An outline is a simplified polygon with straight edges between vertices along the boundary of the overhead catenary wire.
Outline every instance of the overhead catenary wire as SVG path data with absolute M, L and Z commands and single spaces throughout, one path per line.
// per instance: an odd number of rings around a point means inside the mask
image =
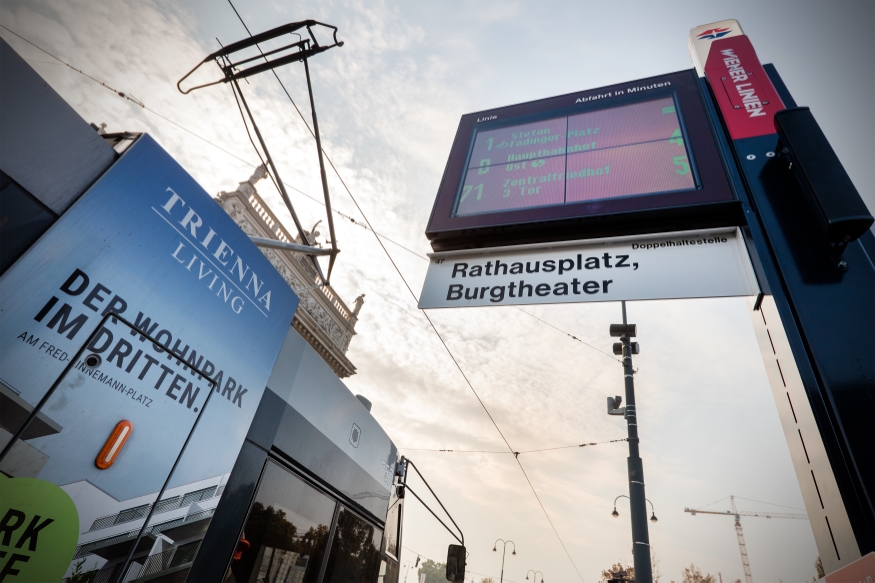
M 571 338 L 597 351 L 622 364 L 622 360 L 616 358 L 612 355 L 599 349 L 594 346 L 530 313 L 517 306 L 513 306 L 518 310 L 550 326 Z M 295 109 L 311 136 L 315 138 L 314 130 L 310 126 L 300 109 L 290 94 L 287 88 L 278 75 L 275 69 L 270 69 L 282 89 Z M 331 166 L 335 174 L 340 181 L 351 198 L 353 196 L 330 157 L 322 148 L 322 153 Z M 239 12 L 233 3 L 233 0 L 227 0 L 238 19 L 251 38 L 252 34 Z M 397 243 L 395 244 L 425 260 L 429 259 Z M 368 223 L 367 228 L 377 234 Z M 259 45 L 256 45 L 259 51 L 265 56 Z M 353 201 L 360 212 L 358 204 Z M 383 237 L 382 233 L 378 236 Z
M 406 545 L 402 545 L 403 548 L 408 550 L 420 557 L 431 561 L 435 563 L 439 563 L 440 562 L 428 556 L 413 549 Z M 493 577 L 492 575 L 488 575 L 483 573 L 476 572 L 471 570 L 466 567 L 466 574 L 472 574 L 479 575 L 485 577 Z M 504 578 L 509 583 L 514 583 L 512 579 Z
M 421 311 L 461 375 L 510 451 L 515 452 L 476 390 L 432 320 L 426 311 Z M 375 230 L 356 199 L 330 159 L 326 154 L 325 156 L 358 211 L 374 234 L 380 246 L 413 299 L 418 304 L 418 298 L 383 243 L 380 236 Z M 515 455 L 515 459 L 550 525 L 578 575 L 583 582 L 583 578 L 544 506 L 527 473 L 519 460 L 518 455 Z M 234 7 L 232 1 L 228 0 L 244 27 L 243 19 Z M 299 109 L 295 106 L 303 122 L 310 128 Z M 290 101 L 294 102 L 290 94 L 286 91 Z
M 265 162 L 264 158 L 255 143 L 250 131 L 248 122 L 241 105 L 236 88 L 232 92 L 248 138 L 253 149 L 258 157 L 262 167 L 271 180 L 278 192 L 281 192 L 279 185 L 277 183 L 275 178 Z
M 254 168 L 254 164 L 215 144 L 206 138 L 186 128 L 177 122 L 150 108 L 136 98 L 114 88 L 66 62 L 0 23 L 2 28 L 74 71 L 158 117 L 241 162 Z M 366 223 L 362 226 L 373 233 L 383 251 L 413 298 L 418 303 L 417 297 L 383 243 L 383 238 L 422 258 L 422 256 L 387 237 L 376 232 L 334 164 L 323 150 L 330 165 Z M 514 451 L 459 364 L 443 337 L 437 329 L 427 312 L 421 311 L 456 367 L 486 413 L 507 446 L 510 453 Z M 528 475 L 517 456 L 514 457 L 545 516 L 575 570 L 582 581 L 582 576 L 544 506 Z M 283 88 L 311 133 L 312 131 L 283 84 Z M 323 203 L 294 187 L 290 186 L 295 191 L 317 202 Z M 353 222 L 358 222 L 352 217 L 338 213 Z
M 249 167 L 256 168 L 257 164 L 245 159 L 215 143 L 210 140 L 146 105 L 140 100 L 128 93 L 123 92 L 98 79 L 65 61 L 0 23 L 0 27 L 57 61 L 58 65 L 64 66 L 85 77 L 122 98 L 136 105 L 144 110 L 208 145 Z M 337 209 L 332 209 L 333 213 L 364 229 L 368 229 L 367 225 L 359 220 Z M 381 237 L 402 249 L 426 261 L 427 257 L 380 233 Z M 324 202 L 292 185 L 284 181 L 284 185 L 314 202 L 324 206 Z M 34 61 L 47 64 L 56 64 L 42 61 Z M 332 168 L 336 171 L 332 162 Z
M 530 450 L 520 451 L 488 450 L 471 450 L 449 449 L 413 448 L 398 447 L 398 451 L 423 451 L 434 452 L 457 453 L 476 453 L 499 454 L 513 454 L 517 456 L 524 454 L 535 453 L 574 448 L 580 448 L 610 443 L 623 442 L 628 441 L 628 438 L 618 439 L 562 446 Z
M 129 94 L 118 90 L 77 68 L 0 23 L 0 27 L 54 59 L 61 65 L 65 66 L 96 83 L 102 87 L 127 100 L 153 115 L 236 160 L 252 168 L 256 169 L 257 165 L 228 150 L 155 110 Z M 576 336 L 533 314 L 517 306 L 513 306 L 519 311 L 551 327 L 570 338 L 620 363 L 622 362 L 611 355 L 582 340 Z M 375 232 L 378 237 L 394 245 L 423 260 L 428 261 L 427 257 L 383 234 Z M 373 230 L 369 225 L 337 209 L 332 209 L 333 213 L 366 230 Z M 324 207 L 324 202 L 292 185 L 284 181 L 284 185 L 304 197 Z M 277 75 L 278 80 L 304 123 L 312 135 L 312 131 L 301 112 Z M 340 180 L 339 173 L 332 160 L 323 149 L 323 154 Z M 276 189 L 281 192 L 272 175 L 268 172 Z M 264 165 L 263 159 L 259 160 Z M 249 138 L 252 143 L 251 134 Z
M 533 318 L 547 325 L 564 334 L 570 338 L 616 361 L 621 364 L 623 363 L 622 359 L 617 359 L 612 355 L 584 341 L 568 332 L 541 318 L 523 309 L 518 306 L 514 306 L 515 308 Z

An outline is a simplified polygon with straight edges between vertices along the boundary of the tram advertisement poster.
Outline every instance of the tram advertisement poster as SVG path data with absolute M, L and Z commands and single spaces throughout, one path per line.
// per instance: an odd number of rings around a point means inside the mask
M 299 301 L 284 279 L 217 203 L 148 134 L 139 138 L 118 161 L 0 280 L 0 375 L 6 442 L 53 385 L 57 387 L 0 469 L 14 477 L 38 478 L 64 487 L 76 501 L 84 533 L 93 519 L 126 500 L 154 496 L 159 491 L 210 392 L 210 377 L 216 386 L 169 487 L 190 484 L 230 472 L 253 417 Z M 114 312 L 133 324 L 137 331 L 111 316 Z

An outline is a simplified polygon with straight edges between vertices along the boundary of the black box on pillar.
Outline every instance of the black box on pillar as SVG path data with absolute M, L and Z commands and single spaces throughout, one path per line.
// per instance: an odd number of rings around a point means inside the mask
M 810 206 L 828 242 L 833 248 L 833 258 L 840 269 L 846 269 L 847 265 L 841 258 L 845 246 L 865 233 L 875 221 L 823 132 L 807 106 L 780 111 L 775 114 L 774 121 L 780 140 L 780 153 L 788 159 L 790 168 L 806 195 Z

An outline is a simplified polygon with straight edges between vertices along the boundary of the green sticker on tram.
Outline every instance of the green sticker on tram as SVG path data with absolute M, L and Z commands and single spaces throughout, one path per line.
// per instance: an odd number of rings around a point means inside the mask
M 8 478 L 0 474 L 0 581 L 7 583 L 60 581 L 70 564 L 78 541 L 79 522 L 77 509 L 69 495 L 55 484 L 35 478 Z

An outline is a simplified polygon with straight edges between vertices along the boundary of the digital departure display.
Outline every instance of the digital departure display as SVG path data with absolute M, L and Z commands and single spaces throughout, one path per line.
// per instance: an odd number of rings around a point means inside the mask
M 476 132 L 455 215 L 466 215 L 515 209 L 567 204 L 608 198 L 692 189 L 696 186 L 674 102 L 671 96 L 630 105 Z
M 505 245 L 736 225 L 741 215 L 720 155 L 712 127 L 695 73 L 691 70 L 464 115 L 458 129 L 426 233 L 435 251 Z

